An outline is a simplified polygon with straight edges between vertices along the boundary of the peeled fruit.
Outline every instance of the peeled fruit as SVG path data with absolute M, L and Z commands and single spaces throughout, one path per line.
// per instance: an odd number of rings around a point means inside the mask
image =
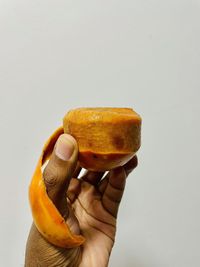
M 38 162 L 29 187 L 29 199 L 34 223 L 38 230 L 44 238 L 57 247 L 72 248 L 82 245 L 85 239 L 82 235 L 74 235 L 58 210 L 47 194 L 46 187 L 43 179 L 42 170 L 43 164 L 48 160 L 52 153 L 55 144 L 58 138 L 63 132 L 71 134 L 77 140 L 79 148 L 79 159 L 81 166 L 87 169 L 97 171 L 104 171 L 109 170 L 118 166 L 123 165 L 132 158 L 140 146 L 141 119 L 139 115 L 131 109 L 127 108 L 78 108 L 67 113 L 63 120 L 63 126 L 56 130 L 50 137 L 45 144 Z
M 141 135 L 141 117 L 136 112 L 129 108 L 79 108 L 70 111 L 64 116 L 63 122 L 64 132 L 72 135 L 78 143 L 79 149 L 79 161 L 81 166 L 89 170 L 98 171 L 106 171 L 123 165 L 133 157 L 140 147 Z

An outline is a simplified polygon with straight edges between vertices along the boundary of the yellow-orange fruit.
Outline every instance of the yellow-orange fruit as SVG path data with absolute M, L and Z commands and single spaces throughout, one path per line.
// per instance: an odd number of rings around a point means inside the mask
M 123 165 L 133 157 L 140 147 L 141 139 L 141 117 L 136 112 L 129 108 L 79 108 L 70 111 L 66 114 L 63 120 L 63 124 L 64 132 L 72 135 L 77 140 L 79 148 L 79 161 L 82 167 L 95 171 L 106 171 Z

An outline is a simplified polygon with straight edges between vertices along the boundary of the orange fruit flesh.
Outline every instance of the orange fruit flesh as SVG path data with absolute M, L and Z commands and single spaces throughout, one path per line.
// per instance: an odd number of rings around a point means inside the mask
M 79 109 L 71 110 L 64 116 L 63 122 L 64 132 L 72 135 L 77 140 L 79 147 L 79 159 L 81 166 L 87 169 L 95 171 L 105 171 L 123 165 L 135 155 L 140 146 L 141 117 L 136 112 L 131 109 L 125 108 L 81 108 Z
M 79 154 L 79 161 L 81 166 L 86 169 L 93 171 L 107 171 L 117 167 L 122 166 L 130 160 L 134 155 L 134 153 L 108 153 L 102 154 L 96 153 L 89 151 L 84 151 L 80 153 Z

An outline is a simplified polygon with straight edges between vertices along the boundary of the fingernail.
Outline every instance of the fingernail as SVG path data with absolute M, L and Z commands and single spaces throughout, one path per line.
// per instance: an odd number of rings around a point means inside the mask
M 71 136 L 67 134 L 62 134 L 57 141 L 55 149 L 55 152 L 56 156 L 65 161 L 68 161 L 71 157 L 73 153 L 74 149 L 74 138 Z

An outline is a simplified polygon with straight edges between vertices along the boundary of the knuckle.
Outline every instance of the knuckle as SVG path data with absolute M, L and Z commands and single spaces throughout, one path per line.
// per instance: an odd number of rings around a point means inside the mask
M 129 162 L 125 164 L 124 169 L 126 173 L 127 176 L 137 167 L 138 163 L 138 161 L 137 156 L 134 156 Z
M 52 188 L 53 187 L 58 183 L 59 179 L 59 174 L 58 169 L 52 166 L 50 167 L 47 166 L 44 170 L 43 175 L 44 180 L 45 184 L 48 188 Z

